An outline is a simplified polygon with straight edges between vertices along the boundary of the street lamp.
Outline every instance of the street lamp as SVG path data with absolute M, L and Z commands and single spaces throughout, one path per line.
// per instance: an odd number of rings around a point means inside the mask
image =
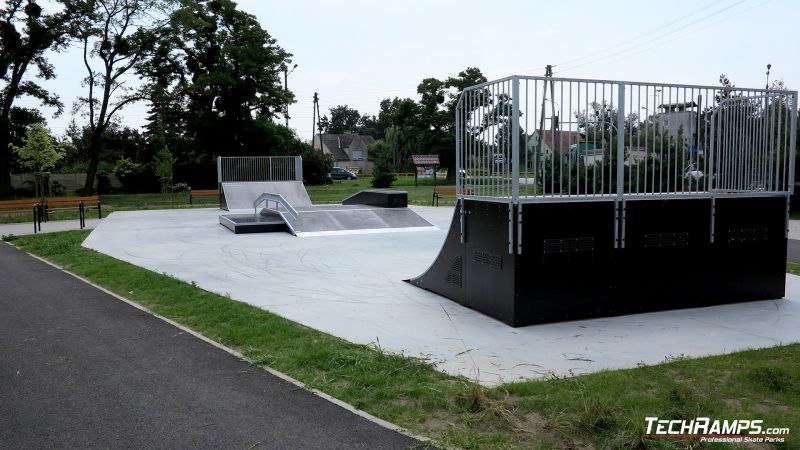
M 767 65 L 766 80 L 766 85 L 765 89 L 769 89 L 769 78 L 771 66 L 772 65 L 768 63 Z
M 289 95 L 288 94 L 288 75 L 292 73 L 298 66 L 298 64 L 294 64 L 290 71 L 284 63 L 282 67 L 284 72 L 284 84 L 285 94 Z M 289 102 L 287 97 L 286 101 L 284 114 L 285 118 L 285 122 L 287 129 L 289 126 Z

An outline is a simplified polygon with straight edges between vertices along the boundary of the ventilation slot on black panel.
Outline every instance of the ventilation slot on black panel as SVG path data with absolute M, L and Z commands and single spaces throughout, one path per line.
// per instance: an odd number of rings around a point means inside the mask
M 479 251 L 473 251 L 473 261 L 494 268 L 498 269 L 502 269 L 502 257 L 503 256 L 487 252 Z
M 455 257 L 452 264 L 446 275 L 446 282 L 452 285 L 454 285 L 460 288 L 462 287 L 462 258 L 459 256 Z
M 644 247 L 681 247 L 689 245 L 689 232 L 666 232 L 664 233 L 650 233 L 644 235 Z
M 590 252 L 594 250 L 594 237 L 579 237 L 577 238 L 547 239 L 543 239 L 543 253 L 546 254 L 573 253 L 586 252 Z
M 761 227 L 756 228 L 729 229 L 729 233 L 728 242 L 747 242 L 764 241 L 768 240 L 768 232 L 767 228 Z

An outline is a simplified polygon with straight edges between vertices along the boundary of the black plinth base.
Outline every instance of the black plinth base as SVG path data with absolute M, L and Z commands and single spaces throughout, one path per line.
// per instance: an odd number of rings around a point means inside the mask
M 781 196 L 753 197 L 660 199 L 522 204 L 522 230 L 514 224 L 515 248 L 521 235 L 521 252 L 508 253 L 508 204 L 466 200 L 464 204 L 464 240 L 461 244 L 461 226 L 458 206 L 445 243 L 437 259 L 428 271 L 410 282 L 514 326 L 728 303 L 782 298 L 785 290 L 786 232 L 786 198 Z
M 407 192 L 403 191 L 374 189 L 363 190 L 349 197 L 342 201 L 342 205 L 353 205 L 358 204 L 375 206 L 387 208 L 402 208 L 407 207 L 408 203 L 407 196 Z
M 289 230 L 286 224 L 279 216 L 249 215 L 220 215 L 219 220 L 220 224 L 237 234 L 269 232 L 284 232 Z

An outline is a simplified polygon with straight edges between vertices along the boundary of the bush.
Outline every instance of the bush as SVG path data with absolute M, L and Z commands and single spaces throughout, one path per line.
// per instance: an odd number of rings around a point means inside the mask
M 373 156 L 375 162 L 373 170 L 373 175 L 372 186 L 376 188 L 386 188 L 391 187 L 396 178 L 392 161 L 391 147 L 383 140 L 379 140 L 369 145 L 368 150 Z
M 98 172 L 96 176 L 97 184 L 96 190 L 98 194 L 109 194 L 112 188 L 110 180 L 107 174 L 102 172 Z
M 298 142 L 295 155 L 299 155 L 302 157 L 303 171 L 303 179 L 306 184 L 313 185 L 319 185 L 327 183 L 329 180 L 328 175 L 332 168 L 334 163 L 333 158 L 329 155 L 323 153 L 307 144 Z

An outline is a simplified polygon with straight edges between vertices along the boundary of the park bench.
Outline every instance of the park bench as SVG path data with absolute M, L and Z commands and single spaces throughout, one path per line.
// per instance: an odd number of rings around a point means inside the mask
M 457 197 L 457 190 L 456 186 L 436 186 L 433 191 L 432 206 L 439 206 L 439 199 L 447 197 Z M 473 191 L 471 188 L 463 187 L 461 192 L 465 195 L 472 195 Z
M 85 213 L 86 209 L 96 209 L 98 212 L 98 219 L 102 219 L 102 210 L 100 201 L 98 196 L 84 196 L 80 197 L 54 197 L 45 199 L 43 203 L 43 217 L 38 219 L 45 222 L 49 221 L 49 214 L 54 212 L 76 210 L 79 212 L 80 227 L 82 230 L 85 226 Z
M 189 189 L 189 197 L 190 205 L 193 205 L 193 201 L 194 197 L 219 197 L 219 189 L 201 190 L 197 190 Z
M 39 199 L 29 198 L 31 199 L 21 199 L 0 201 L 0 211 L 11 214 L 18 213 L 27 213 L 31 212 L 34 207 L 40 203 Z

